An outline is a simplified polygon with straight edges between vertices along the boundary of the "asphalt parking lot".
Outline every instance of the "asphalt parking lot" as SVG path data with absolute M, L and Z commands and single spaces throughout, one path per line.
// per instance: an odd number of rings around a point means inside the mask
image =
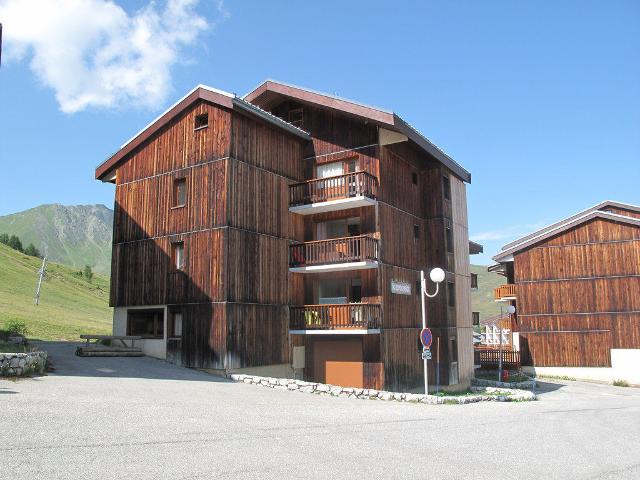
M 148 358 L 77 358 L 72 344 L 48 344 L 56 371 L 42 377 L 14 381 L 0 380 L 0 479 L 78 479 L 339 478 L 513 478 L 640 479 L 640 389 L 576 382 L 542 384 L 539 401 L 518 403 L 487 403 L 464 405 L 424 405 L 325 397 L 238 384 Z

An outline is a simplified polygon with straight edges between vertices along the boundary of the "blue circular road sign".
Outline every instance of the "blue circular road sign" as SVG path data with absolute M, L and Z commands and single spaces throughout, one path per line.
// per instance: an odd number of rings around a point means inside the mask
M 429 328 L 425 328 L 421 330 L 420 335 L 420 339 L 423 346 L 428 349 L 432 343 L 432 339 L 433 339 L 432 333 Z

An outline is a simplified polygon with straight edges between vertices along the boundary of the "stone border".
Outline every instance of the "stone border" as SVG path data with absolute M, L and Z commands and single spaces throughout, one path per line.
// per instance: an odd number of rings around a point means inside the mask
M 494 380 L 482 379 L 475 378 L 471 380 L 472 385 L 480 387 L 492 387 L 514 389 L 523 389 L 530 390 L 534 387 L 535 379 L 528 378 L 530 379 L 522 382 L 499 382 Z
M 430 404 L 465 404 L 486 401 L 496 401 L 503 402 L 536 400 L 536 395 L 530 391 L 505 388 L 483 387 L 471 387 L 472 392 L 476 395 L 460 396 L 442 396 L 394 392 L 371 389 L 363 389 L 337 386 L 326 384 L 283 378 L 264 377 L 244 374 L 227 374 L 227 378 L 235 382 L 258 385 L 279 390 L 298 391 L 298 392 L 331 396 L 373 400 L 393 401 Z
M 36 374 L 41 374 L 45 372 L 48 355 L 47 352 L 41 351 L 24 353 L 0 353 L 0 377 L 5 377 L 26 376 Z

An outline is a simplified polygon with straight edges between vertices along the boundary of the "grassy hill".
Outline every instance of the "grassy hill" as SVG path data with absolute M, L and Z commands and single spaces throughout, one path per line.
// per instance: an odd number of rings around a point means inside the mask
M 493 290 L 500 285 L 506 283 L 506 278 L 501 275 L 487 271 L 487 266 L 475 265 L 471 265 L 471 272 L 478 275 L 478 290 L 472 290 L 471 298 L 472 306 L 472 311 L 479 311 L 481 319 L 500 314 L 500 304 L 494 301 Z
M 65 206 L 51 203 L 13 214 L 0 217 L 0 233 L 18 235 L 25 247 L 30 243 L 34 244 L 39 251 L 53 261 L 78 267 L 90 265 L 94 271 L 109 274 L 110 266 L 113 217 L 113 211 L 103 205 L 87 205 Z
M 94 333 L 111 334 L 112 318 L 111 310 L 108 306 L 109 288 L 108 278 L 95 273 L 91 283 L 76 274 L 76 269 L 53 263 L 48 263 L 46 276 L 41 288 L 40 305 L 34 305 L 34 296 L 37 279 L 37 273 L 41 265 L 41 259 L 27 256 L 0 244 L 0 329 L 7 320 L 21 320 L 26 323 L 28 330 L 27 337 L 48 340 L 78 340 L 79 333 Z

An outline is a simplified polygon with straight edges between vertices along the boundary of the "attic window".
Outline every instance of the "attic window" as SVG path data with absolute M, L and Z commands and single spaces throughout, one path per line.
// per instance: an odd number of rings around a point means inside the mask
M 415 186 L 416 185 L 418 184 L 418 176 L 416 172 L 412 172 L 412 182 Z
M 298 109 L 293 109 L 288 112 L 288 122 L 293 125 L 299 128 L 302 128 L 303 124 L 303 109 L 301 108 L 296 108 Z
M 195 123 L 194 130 L 197 130 L 202 129 L 208 127 L 208 113 L 204 113 L 202 114 L 196 115 L 195 119 Z

